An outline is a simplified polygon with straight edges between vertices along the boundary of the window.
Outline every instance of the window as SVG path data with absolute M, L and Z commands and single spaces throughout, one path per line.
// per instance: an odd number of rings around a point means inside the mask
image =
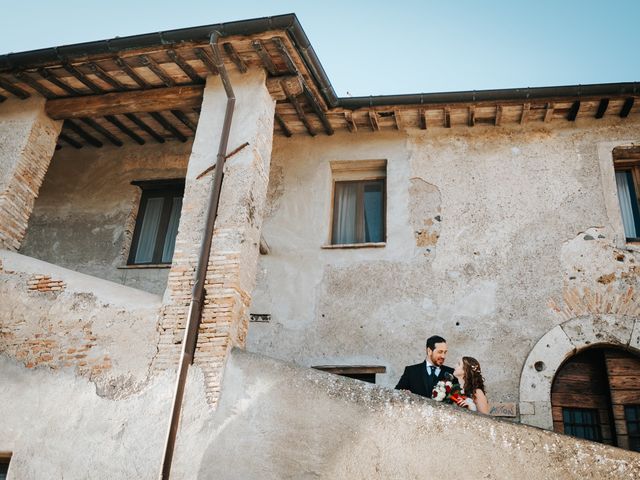
M 7 478 L 10 460 L 11 458 L 11 453 L 0 452 L 0 480 L 6 480 Z
M 377 365 L 371 366 L 358 366 L 336 365 L 320 365 L 318 366 L 313 366 L 312 368 L 334 374 L 374 384 L 376 383 L 376 374 L 382 373 L 382 374 L 386 373 L 386 367 Z
M 589 440 L 596 441 L 601 441 L 600 423 L 598 416 L 598 411 L 594 409 L 570 408 L 562 407 L 564 430 L 565 434 L 570 435 Z
M 640 405 L 625 405 L 624 407 L 626 424 L 629 443 L 629 449 L 635 451 L 640 452 Z
M 385 242 L 386 232 L 385 220 L 386 200 L 386 161 L 382 160 L 372 161 L 341 161 L 331 162 L 334 183 L 333 196 L 333 209 L 331 235 L 331 245 L 338 245 L 375 244 Z
M 625 236 L 628 241 L 640 241 L 640 212 L 639 203 L 640 183 L 640 147 L 635 146 L 633 147 L 618 147 L 614 149 L 613 153 L 618 199 L 624 227 Z
M 128 261 L 128 265 L 142 265 L 171 264 L 180 217 L 184 187 L 184 180 L 162 180 L 160 181 L 143 181 L 131 182 L 142 189 L 142 194 L 135 227 Z

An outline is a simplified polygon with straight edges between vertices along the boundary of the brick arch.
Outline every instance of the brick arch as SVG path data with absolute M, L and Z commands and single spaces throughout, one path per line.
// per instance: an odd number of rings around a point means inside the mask
M 519 395 L 521 423 L 551 429 L 553 425 L 551 413 L 551 386 L 556 373 L 565 360 L 584 348 L 597 345 L 622 347 L 640 353 L 640 318 L 635 316 L 606 314 L 595 314 L 575 317 L 549 330 L 532 348 L 524 364 L 520 379 Z

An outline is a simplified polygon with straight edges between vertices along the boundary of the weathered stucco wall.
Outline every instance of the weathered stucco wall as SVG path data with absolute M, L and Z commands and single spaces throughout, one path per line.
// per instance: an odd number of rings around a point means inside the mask
M 360 478 L 397 479 L 437 477 L 447 479 L 512 478 L 515 472 L 526 478 L 546 479 L 599 478 L 640 479 L 640 459 L 634 453 L 477 415 L 402 392 L 396 392 L 317 371 L 300 368 L 234 349 L 227 364 L 221 398 L 214 414 L 206 402 L 204 374 L 194 365 L 187 380 L 185 402 L 171 474 L 173 479 L 280 479 L 323 478 L 335 480 Z M 10 479 L 53 478 L 158 478 L 174 382 L 169 372 L 151 377 L 140 391 L 117 398 L 101 397 L 87 379 L 75 375 L 69 368 L 51 372 L 48 368 L 27 369 L 4 356 L 0 356 L 0 412 L 3 422 L 0 450 L 13 452 L 9 473 Z
M 448 338 L 451 366 L 461 354 L 475 356 L 482 363 L 491 402 L 517 402 L 521 373 L 530 350 L 545 333 L 573 317 L 587 313 L 620 316 L 623 323 L 640 313 L 637 289 L 639 254 L 631 248 L 620 248 L 619 220 L 606 211 L 598 146 L 640 141 L 638 122 L 610 120 L 577 122 L 576 126 L 535 129 L 479 127 L 418 132 L 338 134 L 325 138 L 278 138 L 274 145 L 270 183 L 269 217 L 264 223 L 263 234 L 272 251 L 261 258 L 258 285 L 253 297 L 252 314 L 271 314 L 271 322 L 250 325 L 247 349 L 303 364 L 387 365 L 387 375 L 379 375 L 379 382 L 390 387 L 398 381 L 403 366 L 423 360 L 425 338 L 434 333 Z M 387 159 L 387 243 L 385 248 L 349 249 L 321 249 L 328 243 L 331 213 L 331 160 Z
M 88 147 L 78 150 L 66 147 L 56 152 L 52 160 L 29 223 L 26 237 L 20 252 L 64 267 L 140 289 L 160 294 L 165 290 L 168 273 L 166 268 L 139 269 L 123 268 L 126 264 L 140 199 L 140 189 L 130 181 L 170 178 L 184 178 L 191 149 L 191 143 L 168 142 L 160 145 L 128 145 L 120 148 L 108 146 L 99 149 Z
M 102 396 L 122 396 L 138 390 L 146 381 L 152 361 L 157 352 L 158 333 L 157 322 L 161 301 L 160 296 L 155 295 L 82 274 L 15 253 L 0 249 L 0 353 L 17 360 L 30 369 L 39 367 L 56 370 L 64 369 L 92 380 Z

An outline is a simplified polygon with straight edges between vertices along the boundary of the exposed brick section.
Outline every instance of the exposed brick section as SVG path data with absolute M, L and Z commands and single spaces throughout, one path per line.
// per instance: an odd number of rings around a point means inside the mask
M 607 288 L 599 291 L 594 291 L 588 288 L 581 289 L 575 288 L 565 288 L 563 291 L 563 297 L 564 305 L 561 307 L 553 298 L 549 302 L 548 306 L 565 320 L 583 315 L 594 314 L 611 314 L 631 316 L 640 316 L 640 294 L 637 290 L 630 286 L 622 290 L 616 285 L 610 284 Z
M 44 275 L 35 275 L 30 278 L 28 282 L 28 286 L 29 290 L 33 290 L 41 292 L 59 292 L 64 290 L 66 286 L 64 282 L 60 280 L 55 280 L 50 277 L 52 276 Z
M 86 376 L 90 378 L 108 372 L 112 367 L 111 358 L 97 344 L 97 337 L 93 331 L 91 322 L 77 322 L 71 323 L 51 318 L 49 325 L 34 325 L 23 318 L 14 323 L 4 322 L 0 328 L 0 351 L 9 356 L 23 363 L 27 368 L 44 367 L 53 369 L 66 368 L 75 368 L 78 374 Z M 46 276 L 38 275 L 38 280 L 43 280 Z M 28 290 L 33 290 L 30 284 Z
M 34 116 L 31 122 L 8 122 L 2 125 L 2 137 L 23 135 L 27 137 L 18 150 L 10 150 L 6 153 L 12 158 L 4 158 L 2 164 L 4 170 L 0 175 L 7 175 L 0 184 L 5 186 L 0 193 L 0 248 L 12 250 L 18 250 L 24 237 L 31 212 L 54 151 L 61 123 L 52 121 L 41 113 Z M 34 108 L 42 108 L 37 104 Z

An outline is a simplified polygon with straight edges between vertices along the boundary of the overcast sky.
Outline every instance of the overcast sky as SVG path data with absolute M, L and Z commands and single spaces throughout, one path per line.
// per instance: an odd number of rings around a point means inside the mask
M 16 52 L 80 42 L 295 12 L 339 96 L 352 96 L 619 82 L 640 81 L 640 0 L 527 0 L 351 1 L 318 0 L 246 1 L 241 0 L 215 1 L 53 0 L 24 0 L 20 2 L 7 2 L 0 17 L 0 53 Z

